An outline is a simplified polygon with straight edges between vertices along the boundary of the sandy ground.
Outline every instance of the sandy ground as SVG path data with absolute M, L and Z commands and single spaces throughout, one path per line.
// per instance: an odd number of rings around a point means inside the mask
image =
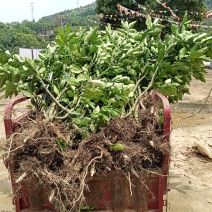
M 171 135 L 172 151 L 170 170 L 170 186 L 171 190 L 168 195 L 169 205 L 168 206 L 170 212 L 212 212 L 212 185 L 211 181 L 212 177 L 212 160 L 202 155 L 195 152 L 192 148 L 197 140 L 195 137 L 199 137 L 204 136 L 206 140 L 212 141 L 212 114 L 200 114 L 196 115 L 190 119 L 181 120 L 182 124 L 178 125 L 177 119 L 181 117 L 185 117 L 184 113 L 172 114 L 173 122 L 173 130 Z
M 172 148 L 170 169 L 169 186 L 171 190 L 168 194 L 168 207 L 163 211 L 174 212 L 212 212 L 212 160 L 200 154 L 196 153 L 193 147 L 197 138 L 204 137 L 204 139 L 212 142 L 212 92 L 207 102 L 202 110 L 201 109 L 212 87 L 212 70 L 208 68 L 207 83 L 203 83 L 193 80 L 190 88 L 191 92 L 191 95 L 185 95 L 183 101 L 171 106 L 172 125 L 171 142 Z M 14 212 L 14 207 L 12 204 L 12 198 L 10 185 L 11 185 L 8 179 L 8 173 L 1 160 L 0 165 L 0 212 Z M 4 136 L 3 113 L 7 101 L 0 98 L 0 141 L 3 141 Z M 193 117 L 185 118 L 186 117 L 193 114 Z M 178 122 L 179 118 L 183 118 Z
M 0 160 L 0 211 L 3 212 L 9 212 L 14 211 L 14 208 L 11 201 L 12 201 L 11 184 L 8 177 L 8 173 L 1 159 Z M 3 113 L 5 105 L 7 101 L 3 100 L 0 100 L 0 142 L 3 142 L 5 137 L 4 131 L 3 118 Z
M 171 134 L 171 139 L 172 151 L 170 169 L 170 186 L 171 190 L 168 195 L 168 212 L 212 212 L 212 159 L 197 153 L 194 151 L 193 147 L 198 138 L 202 138 L 212 143 L 212 92 L 208 98 L 208 95 L 212 88 L 212 70 L 208 68 L 207 83 L 203 83 L 193 80 L 190 89 L 191 95 L 185 95 L 182 102 L 180 102 L 172 107 L 172 126 L 173 130 Z M 206 100 L 208 99 L 203 109 L 202 108 Z

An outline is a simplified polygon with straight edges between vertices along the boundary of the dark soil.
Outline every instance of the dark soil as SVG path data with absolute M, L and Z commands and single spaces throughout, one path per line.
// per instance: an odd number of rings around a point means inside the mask
M 20 123 L 18 128 L 8 141 L 6 149 L 10 151 L 4 155 L 11 163 L 11 167 L 14 171 L 20 188 L 24 185 L 35 194 L 36 188 L 40 196 L 46 196 L 41 198 L 39 205 L 31 196 L 30 201 L 31 207 L 40 210 L 46 201 L 52 203 L 58 211 L 79 211 L 84 199 L 84 192 L 88 190 L 87 182 L 95 174 L 106 174 L 114 170 L 118 171 L 124 174 L 139 177 L 142 172 L 151 168 L 160 170 L 163 154 L 170 149 L 164 142 L 162 126 L 159 115 L 159 106 L 152 100 L 145 103 L 148 109 L 144 109 L 139 111 L 138 121 L 130 117 L 125 119 L 117 118 L 112 119 L 108 124 L 102 127 L 98 133 L 94 134 L 77 144 L 71 146 L 70 140 L 76 132 L 70 129 L 66 125 L 55 123 L 46 123 L 39 114 L 32 113 L 29 118 Z M 118 144 L 123 144 L 123 150 L 112 150 L 113 145 Z M 20 195 L 20 189 L 16 189 L 16 195 Z M 24 172 L 27 175 L 22 179 L 20 179 Z

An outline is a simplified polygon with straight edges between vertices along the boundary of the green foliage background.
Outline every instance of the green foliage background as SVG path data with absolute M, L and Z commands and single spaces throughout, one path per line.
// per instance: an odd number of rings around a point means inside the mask
M 25 20 L 20 23 L 19 22 L 5 23 L 0 22 L 0 49 L 3 51 L 8 50 L 14 53 L 18 53 L 18 47 L 27 48 L 44 48 L 48 42 L 54 40 L 57 33 L 56 29 L 62 25 L 64 26 L 67 24 L 71 27 L 73 31 L 79 31 L 80 28 L 84 28 L 87 29 L 91 26 L 97 26 L 99 21 L 97 14 L 101 13 L 110 14 L 119 14 L 117 7 L 118 3 L 130 8 L 136 10 L 137 7 L 134 0 L 95 0 L 97 1 L 86 6 L 70 10 L 61 11 L 61 12 L 48 16 L 42 18 L 36 22 L 32 21 Z M 202 0 L 188 0 L 184 1 L 176 0 L 170 0 L 166 5 L 172 8 L 180 10 L 197 11 L 203 11 L 203 5 Z M 137 3 L 150 7 L 157 9 L 161 9 L 161 7 L 156 1 L 148 0 L 137 0 Z M 206 10 L 212 9 L 212 0 L 203 0 L 206 4 Z M 50 34 L 48 37 L 43 35 L 50 29 Z M 140 22 L 138 22 L 136 26 L 138 30 Z M 143 21 L 142 26 L 146 26 Z
M 103 0 L 96 0 L 96 11 L 99 15 L 101 13 L 106 14 L 110 14 L 114 15 L 115 14 L 120 14 L 120 12 L 118 8 L 117 9 L 117 4 L 121 4 L 123 6 L 135 11 L 139 11 L 145 14 L 144 10 L 138 8 L 138 7 L 137 3 L 142 5 L 146 7 L 147 9 L 151 9 L 161 11 L 166 11 L 166 13 L 157 13 L 160 15 L 170 16 L 169 20 L 173 20 L 177 21 L 178 20 L 172 18 L 170 13 L 168 9 L 166 9 L 159 4 L 156 0 Z M 203 15 L 202 17 L 201 13 L 208 9 L 212 8 L 211 1 L 203 0 L 187 0 L 183 1 L 179 0 L 170 0 L 169 2 L 168 0 L 166 6 L 169 7 L 174 10 L 179 10 L 174 13 L 179 17 L 183 17 L 186 10 L 192 12 L 196 12 L 199 14 L 193 13 L 194 14 L 189 14 L 189 19 L 195 21 L 195 22 L 204 20 L 203 19 Z M 137 21 L 137 22 L 135 26 L 136 29 L 141 30 L 145 29 L 146 25 L 145 24 L 145 18 L 135 18 L 128 16 L 122 18 L 123 20 L 132 21 Z M 102 22 L 107 23 L 113 24 L 115 23 L 119 25 L 121 21 L 119 20 L 102 19 Z M 167 22 L 165 20 L 163 24 L 170 24 Z M 160 2 L 164 2 L 166 1 L 162 1 Z
M 86 6 L 71 10 L 67 10 L 59 13 L 44 17 L 37 21 L 38 22 L 25 20 L 20 23 L 18 22 L 6 23 L 0 22 L 0 49 L 3 51 L 8 50 L 13 53 L 18 53 L 18 47 L 27 48 L 44 48 L 47 46 L 48 42 L 54 40 L 57 33 L 57 28 L 61 26 L 61 15 L 62 17 L 62 24 L 64 27 L 67 23 L 71 26 L 72 30 L 77 31 L 81 28 L 85 28 L 87 29 L 91 26 L 96 26 L 97 24 L 98 18 L 94 10 L 95 8 L 95 2 Z M 50 36 L 44 36 L 48 30 L 50 31 Z

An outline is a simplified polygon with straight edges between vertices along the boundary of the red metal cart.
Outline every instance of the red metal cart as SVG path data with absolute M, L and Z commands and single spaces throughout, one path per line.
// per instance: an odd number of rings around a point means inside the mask
M 95 211 L 116 212 L 163 212 L 165 207 L 167 207 L 167 190 L 170 156 L 167 152 L 163 157 L 161 171 L 160 169 L 160 174 L 150 170 L 147 175 L 142 178 L 144 183 L 142 183 L 135 178 L 132 178 L 131 181 L 134 186 L 132 186 L 132 197 L 130 194 L 129 183 L 125 176 L 117 172 L 112 172 L 105 176 L 95 176 L 88 183 L 90 191 L 89 193 L 85 193 L 86 205 L 95 206 Z M 18 97 L 10 102 L 5 109 L 4 121 L 5 127 L 6 137 L 9 138 L 16 128 L 19 121 L 24 118 L 24 114 L 13 121 L 12 116 L 12 112 L 14 105 L 15 105 L 26 100 L 26 97 Z M 164 142 L 170 143 L 170 108 L 168 100 L 163 95 L 156 91 L 155 96 L 159 98 L 163 106 L 163 130 Z M 15 197 L 13 202 L 16 208 L 16 212 L 35 212 L 29 203 L 33 200 L 33 194 L 31 194 L 27 188 L 23 188 L 21 197 Z M 38 211 L 54 211 L 53 207 L 49 203 L 44 191 L 41 188 L 40 194 L 36 194 L 42 198 L 40 210 Z M 12 167 L 8 161 L 7 166 L 9 168 L 13 191 L 15 192 L 17 188 L 13 174 Z

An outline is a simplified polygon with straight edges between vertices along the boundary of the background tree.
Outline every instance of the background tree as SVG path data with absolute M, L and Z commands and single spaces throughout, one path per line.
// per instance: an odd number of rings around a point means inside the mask
M 25 20 L 21 22 L 17 22 L 5 23 L 0 22 L 0 50 L 4 51 L 7 50 L 14 53 L 18 53 L 18 48 L 20 47 L 29 48 L 33 47 L 34 48 L 42 48 L 47 46 L 47 42 L 54 40 L 57 33 L 57 28 L 61 26 L 61 20 L 57 16 L 62 14 L 66 17 L 62 21 L 63 27 L 67 24 L 70 26 L 72 31 L 79 31 L 81 27 L 87 29 L 91 26 L 97 26 L 99 21 L 96 13 L 94 10 L 96 5 L 97 4 L 93 3 L 82 7 L 71 10 L 67 10 L 48 16 L 42 18 L 36 22 L 32 21 Z
M 212 0 L 204 0 L 204 1 L 206 5 L 206 9 L 207 11 L 212 10 Z
M 117 15 L 115 16 L 120 15 L 120 12 L 118 8 L 117 9 L 117 4 L 121 4 L 123 6 L 135 11 L 139 11 L 141 13 L 146 14 L 150 14 L 151 16 L 151 10 L 154 10 L 154 16 L 164 17 L 165 16 L 172 21 L 181 21 L 174 19 L 174 18 L 169 10 L 163 6 L 155 0 L 96 0 L 96 12 L 99 14 L 104 13 L 102 14 Z M 186 10 L 193 13 L 189 13 L 189 19 L 194 20 L 195 22 L 204 20 L 203 19 L 203 15 L 202 14 L 205 10 L 205 5 L 203 0 L 186 0 L 182 2 L 181 0 L 170 0 L 165 4 L 166 6 L 171 8 L 177 16 L 182 18 Z M 125 16 L 125 18 L 121 17 L 123 19 L 129 19 L 127 20 L 132 21 L 136 20 L 137 22 L 136 28 L 139 29 L 143 29 L 145 26 L 143 18 L 139 17 L 133 17 L 129 10 L 128 12 L 130 16 Z M 120 24 L 120 20 L 118 20 L 115 18 L 111 19 L 107 17 L 106 19 L 104 15 L 100 16 L 102 17 L 101 21 L 105 23 L 114 24 Z M 146 10 L 145 10 L 137 4 L 143 5 L 142 6 L 146 7 Z
M 102 14 L 101 19 L 100 21 L 102 25 L 105 25 L 110 24 L 115 28 L 121 25 L 121 19 L 124 20 L 134 21 L 135 20 L 137 21 L 137 25 L 136 23 L 135 28 L 142 28 L 144 24 L 143 25 L 142 19 L 141 17 L 135 18 L 130 17 L 132 16 L 124 16 L 124 17 L 120 14 L 120 10 L 118 9 L 117 5 L 120 4 L 125 7 L 129 8 L 133 10 L 138 10 L 138 4 L 140 4 L 144 5 L 145 1 L 146 0 L 137 0 L 135 3 L 135 0 L 96 0 L 96 7 L 95 12 L 96 10 L 97 14 Z M 113 15 L 113 17 L 109 16 L 104 16 L 107 15 Z
M 182 18 L 184 15 L 185 11 L 188 11 L 188 13 L 190 20 L 197 21 L 202 21 L 204 17 L 204 16 L 201 14 L 205 12 L 206 6 L 204 2 L 204 0 L 187 0 L 183 1 L 179 0 L 170 0 L 165 4 L 166 6 L 171 8 L 178 17 Z M 168 9 L 166 9 L 160 4 L 155 0 L 146 0 L 145 5 L 147 8 L 151 8 L 155 10 L 161 11 L 165 11 L 159 14 L 165 15 L 164 14 L 164 13 L 170 16 L 171 16 L 171 14 Z M 163 2 L 162 0 L 161 2 Z

